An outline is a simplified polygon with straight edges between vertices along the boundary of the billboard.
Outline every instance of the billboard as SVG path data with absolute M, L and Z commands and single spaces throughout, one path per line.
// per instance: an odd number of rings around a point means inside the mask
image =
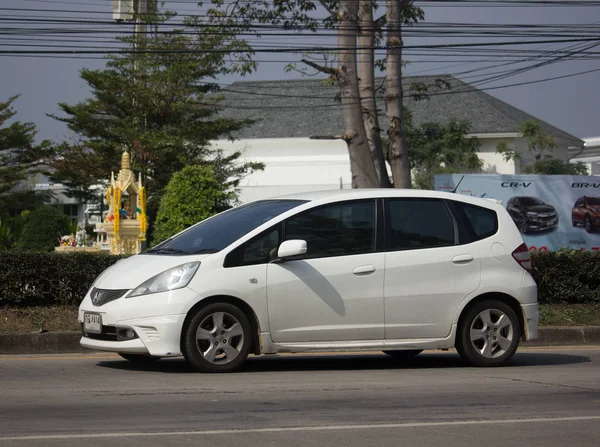
M 600 177 L 588 176 L 567 176 L 557 175 L 549 176 L 525 175 L 452 174 L 435 175 L 435 190 L 499 200 L 509 213 L 522 234 L 523 238 L 531 250 L 551 251 L 567 247 L 582 250 L 600 250 Z

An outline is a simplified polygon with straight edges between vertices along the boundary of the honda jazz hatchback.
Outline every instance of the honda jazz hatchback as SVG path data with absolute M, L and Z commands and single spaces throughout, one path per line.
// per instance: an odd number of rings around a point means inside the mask
M 301 194 L 254 202 L 227 211 L 200 222 L 143 253 L 119 261 L 98 277 L 80 305 L 79 318 L 83 333 L 81 344 L 86 348 L 116 352 L 128 360 L 143 362 L 183 355 L 192 367 L 203 372 L 230 372 L 240 367 L 249 354 L 272 354 L 284 352 L 381 350 L 392 357 L 407 358 L 427 349 L 456 348 L 465 361 L 474 366 L 498 366 L 508 363 L 521 341 L 536 339 L 538 319 L 537 286 L 530 274 L 531 262 L 528 250 L 509 214 L 501 205 L 487 200 L 440 192 L 385 189 L 360 189 Z

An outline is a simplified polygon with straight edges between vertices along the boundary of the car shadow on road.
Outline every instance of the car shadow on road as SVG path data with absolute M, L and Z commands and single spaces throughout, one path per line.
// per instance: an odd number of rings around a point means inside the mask
M 255 373 L 281 371 L 338 371 L 426 369 L 461 368 L 470 368 L 455 352 L 441 353 L 432 352 L 422 354 L 410 360 L 397 360 L 382 354 L 338 355 L 310 355 L 306 354 L 273 356 L 249 357 L 239 373 Z M 574 364 L 590 362 L 590 358 L 582 355 L 542 352 L 524 352 L 516 354 L 506 368 L 519 367 L 553 366 Z M 150 365 L 137 364 L 124 360 L 102 361 L 97 364 L 102 367 L 127 371 L 144 371 L 166 373 L 189 373 L 194 372 L 182 358 L 164 359 Z

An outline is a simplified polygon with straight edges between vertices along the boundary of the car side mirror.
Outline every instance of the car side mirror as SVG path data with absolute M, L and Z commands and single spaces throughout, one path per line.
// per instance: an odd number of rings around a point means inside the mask
M 306 254 L 307 250 L 307 244 L 305 240 L 287 240 L 280 245 L 277 253 L 277 257 L 281 260 L 286 260 L 293 257 L 302 255 Z

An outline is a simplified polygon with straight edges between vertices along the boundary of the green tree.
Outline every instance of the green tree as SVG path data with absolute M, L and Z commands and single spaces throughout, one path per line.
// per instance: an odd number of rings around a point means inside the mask
M 533 157 L 536 162 L 541 160 L 543 156 L 549 156 L 548 152 L 552 152 L 557 147 L 555 139 L 552 135 L 545 133 L 538 122 L 534 120 L 529 120 L 522 123 L 519 130 L 521 137 L 527 139 L 528 145 L 528 153 Z M 497 145 L 497 152 L 503 155 L 505 161 L 518 160 L 522 158 L 522 154 L 515 151 L 506 140 L 502 140 Z
M 566 162 L 548 156 L 546 159 L 536 161 L 525 167 L 525 174 L 548 175 L 588 175 L 589 173 L 588 169 L 585 163 L 581 162 L 574 163 Z
M 245 74 L 255 67 L 248 57 L 248 48 L 227 27 L 213 26 L 199 23 L 197 18 L 185 18 L 186 29 L 172 29 L 168 22 L 175 14 L 165 13 L 142 18 L 150 23 L 151 33 L 144 38 L 138 37 L 135 54 L 128 50 L 108 58 L 106 68 L 98 70 L 82 69 L 81 76 L 91 89 L 92 98 L 74 105 L 58 104 L 66 116 L 53 116 L 58 120 L 65 122 L 77 138 L 76 143 L 62 143 L 53 156 L 54 179 L 66 185 L 73 195 L 89 200 L 99 200 L 89 187 L 107 180 L 108 174 L 118 168 L 122 151 L 126 149 L 131 153 L 133 170 L 143 172 L 148 190 L 148 213 L 151 221 L 155 216 L 160 198 L 172 175 L 187 166 L 202 163 L 221 163 L 217 174 L 224 183 L 232 172 L 239 178 L 261 166 L 239 163 L 239 153 L 226 157 L 220 156 L 210 143 L 217 139 L 229 136 L 252 122 L 218 117 L 218 105 L 221 97 L 214 79 L 221 75 L 234 73 Z M 134 43 L 133 36 L 118 39 L 129 46 Z
M 226 190 L 223 184 L 218 180 L 213 168 L 207 164 L 203 166 L 188 166 L 173 175 L 161 199 L 156 222 L 156 228 L 154 234 L 154 243 L 158 243 L 194 224 L 224 210 L 223 206 L 232 198 L 232 190 Z
M 4 102 L 0 102 L 0 215 L 14 215 L 25 209 L 31 209 L 40 205 L 47 196 L 27 186 L 26 180 L 39 172 L 44 151 L 50 146 L 49 142 L 45 141 L 38 145 L 35 141 L 36 130 L 34 123 L 23 123 L 19 121 L 14 121 L 9 126 L 8 122 L 17 114 L 12 104 L 19 96 L 14 96 Z
M 468 137 L 469 129 L 469 123 L 462 121 L 452 120 L 445 124 L 425 123 L 417 128 L 410 126 L 407 130 L 407 145 L 410 151 L 411 168 L 414 174 L 415 186 L 420 189 L 433 189 L 435 174 L 446 173 L 471 172 L 480 170 L 484 164 L 477 155 L 480 143 L 476 137 Z
M 543 131 L 539 122 L 532 120 L 528 120 L 523 123 L 520 128 L 520 133 L 523 138 L 527 139 L 528 145 L 528 153 L 535 160 L 531 163 L 523 168 L 524 172 L 528 174 L 547 175 L 587 175 L 588 171 L 587 167 L 583 162 L 573 163 L 553 158 L 551 154 L 557 147 L 556 139 L 551 135 Z M 505 161 L 515 160 L 520 160 L 524 157 L 513 149 L 505 139 L 497 144 L 497 152 L 504 156 Z
M 29 214 L 18 243 L 18 248 L 29 251 L 53 251 L 55 247 L 59 245 L 60 239 L 67 232 L 65 216 L 54 207 L 45 205 L 34 210 Z

